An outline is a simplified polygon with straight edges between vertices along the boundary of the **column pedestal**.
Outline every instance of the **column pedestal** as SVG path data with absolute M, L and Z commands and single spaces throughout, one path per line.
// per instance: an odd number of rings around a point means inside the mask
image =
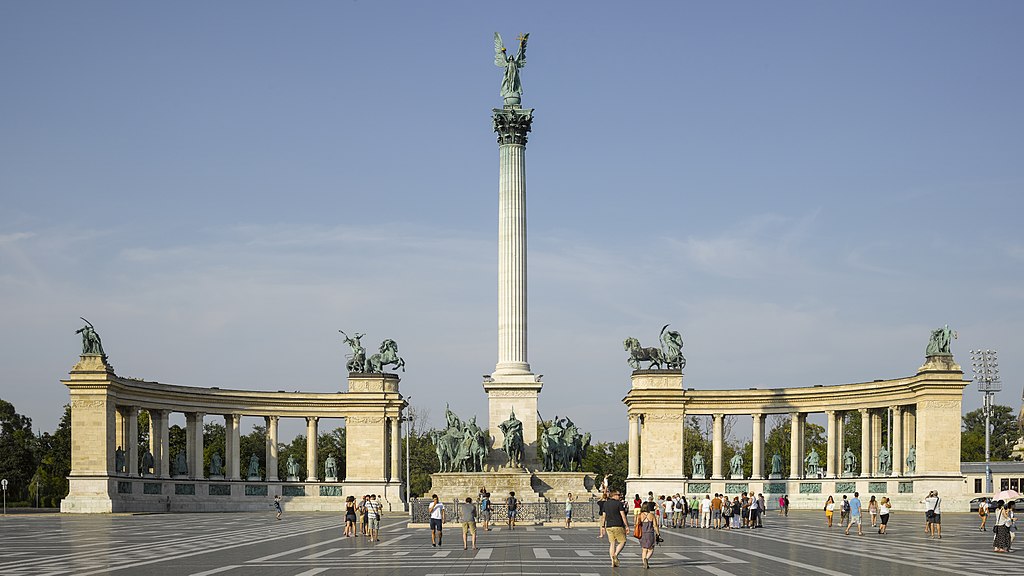
M 537 426 L 538 396 L 543 385 L 538 376 L 532 374 L 516 375 L 503 375 L 496 373 L 482 383 L 488 398 L 489 432 L 491 443 L 488 459 L 488 469 L 494 471 L 506 468 L 507 456 L 503 448 L 505 436 L 498 426 L 508 420 L 513 411 L 517 419 L 522 422 L 524 448 L 523 467 L 531 471 L 535 471 L 542 467 L 537 454 Z

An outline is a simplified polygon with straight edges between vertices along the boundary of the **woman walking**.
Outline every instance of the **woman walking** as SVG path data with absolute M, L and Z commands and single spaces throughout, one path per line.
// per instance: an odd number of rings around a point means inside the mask
M 981 519 L 981 523 L 978 529 L 980 531 L 985 531 L 987 530 L 986 526 L 987 518 L 989 511 L 989 505 L 987 499 L 982 499 L 979 503 L 978 512 Z
M 642 562 L 645 569 L 649 568 L 649 561 L 653 554 L 657 539 L 660 535 L 660 530 L 658 525 L 657 516 L 653 510 L 655 504 L 652 502 L 642 504 L 641 511 L 636 518 L 635 531 L 638 527 L 640 531 L 639 543 L 642 549 Z
M 1013 514 L 1013 503 L 1011 502 L 1003 506 L 1001 502 L 992 503 L 996 510 L 996 517 L 993 529 L 995 533 L 994 542 L 994 552 L 1004 553 L 1010 551 L 1012 541 L 1011 538 L 1011 527 L 1014 521 Z
M 879 527 L 878 534 L 885 534 L 887 529 L 887 525 L 890 515 L 891 508 L 892 506 L 890 500 L 886 497 L 882 497 L 879 506 Z
M 345 522 L 344 537 L 352 537 L 356 536 L 356 521 L 357 517 L 356 513 L 355 496 L 349 496 L 346 498 L 345 511 Z
M 833 516 L 835 505 L 833 497 L 830 495 L 827 499 L 825 503 L 824 509 L 828 527 L 831 528 L 833 524 Z
M 878 504 L 874 495 L 873 494 L 870 498 L 868 505 L 868 510 L 870 515 L 871 523 L 872 528 L 877 526 L 877 518 L 879 509 Z

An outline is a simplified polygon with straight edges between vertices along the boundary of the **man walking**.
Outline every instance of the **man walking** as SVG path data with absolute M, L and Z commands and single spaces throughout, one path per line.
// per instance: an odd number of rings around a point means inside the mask
M 376 494 L 371 494 L 366 506 L 370 540 L 373 541 L 379 541 L 380 524 L 380 520 L 382 512 L 382 504 L 376 500 Z
M 515 496 L 515 492 L 511 491 L 508 498 L 506 499 L 507 509 L 507 527 L 513 531 L 515 527 L 517 513 L 518 501 Z
M 461 507 L 460 513 L 463 543 L 464 543 L 464 550 L 468 549 L 468 538 L 471 534 L 471 538 L 474 550 L 477 550 L 477 532 L 476 527 L 477 509 L 473 502 L 471 497 L 467 497 Z
M 855 491 L 852 499 L 849 500 L 849 521 L 845 530 L 845 535 L 849 535 L 850 528 L 855 522 L 857 526 L 858 535 L 863 536 L 861 520 L 861 503 L 859 499 L 859 492 Z
M 603 521 L 609 541 L 609 551 L 612 567 L 619 566 L 618 556 L 626 543 L 626 531 L 627 521 L 625 507 L 621 499 L 621 494 L 617 491 L 612 491 L 610 499 L 606 501 L 603 510 Z
M 442 538 L 442 530 L 443 524 L 446 519 L 444 504 L 440 503 L 437 494 L 432 494 L 432 502 L 429 507 L 430 523 L 432 547 L 441 546 Z

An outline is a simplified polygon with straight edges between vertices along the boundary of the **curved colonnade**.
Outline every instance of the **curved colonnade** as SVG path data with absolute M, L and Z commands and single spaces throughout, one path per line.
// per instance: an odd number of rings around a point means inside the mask
M 62 501 L 61 512 L 196 511 L 267 510 L 268 498 L 281 494 L 292 510 L 342 510 L 345 495 L 377 494 L 387 510 L 403 508 L 400 490 L 400 423 L 406 403 L 399 391 L 399 378 L 393 374 L 349 374 L 348 392 L 320 393 L 242 391 L 172 385 L 120 377 L 101 355 L 83 355 L 64 381 L 71 395 L 72 453 L 69 496 Z M 306 422 L 306 438 L 317 438 L 319 418 L 345 418 L 346 454 L 345 469 L 337 471 L 344 481 L 319 478 L 315 464 L 302 477 L 283 481 L 278 476 L 278 426 L 281 418 L 300 418 Z M 266 477 L 249 477 L 240 461 L 240 422 L 242 417 L 262 417 L 267 427 L 264 458 Z M 205 415 L 223 416 L 226 434 L 223 476 L 207 477 L 204 464 L 203 423 Z M 171 476 L 168 423 L 172 411 L 185 414 L 187 474 Z M 140 475 L 137 427 L 139 411 L 146 410 L 150 416 L 149 450 L 154 464 Z M 318 461 L 317 442 L 307 442 L 306 463 Z M 119 470 L 117 448 L 124 449 L 124 464 Z
M 687 494 L 755 492 L 765 494 L 767 501 L 787 493 L 794 507 L 819 508 L 828 494 L 853 493 L 887 495 L 903 510 L 914 509 L 929 490 L 939 490 L 949 511 L 969 509 L 960 466 L 960 440 L 962 391 L 969 382 L 951 356 L 929 356 L 915 375 L 903 378 L 851 384 L 774 389 L 716 390 L 683 389 L 683 374 L 639 369 L 632 374 L 632 388 L 624 399 L 629 414 L 629 470 L 626 493 Z M 742 415 L 752 418 L 752 472 L 749 478 L 723 475 L 724 418 L 728 415 Z M 684 419 L 689 416 L 711 416 L 713 420 L 709 477 L 692 478 L 689 452 L 684 445 Z M 772 455 L 764 455 L 766 416 L 779 415 L 791 417 L 790 446 L 788 476 L 765 474 Z M 826 423 L 827 451 L 821 457 L 820 471 L 809 475 L 805 469 L 807 415 L 823 412 Z M 844 472 L 843 415 L 853 410 L 862 418 L 861 446 L 853 472 Z M 890 451 L 891 471 L 881 470 L 878 455 L 883 445 Z M 909 471 L 906 458 L 913 448 L 917 465 Z M 892 429 L 882 441 L 888 413 L 892 416 Z

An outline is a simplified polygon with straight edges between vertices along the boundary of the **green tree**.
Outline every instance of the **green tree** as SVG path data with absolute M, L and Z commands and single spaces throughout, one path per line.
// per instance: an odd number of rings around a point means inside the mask
M 410 472 L 409 491 L 411 496 L 422 496 L 430 489 L 431 483 L 430 474 L 438 472 L 440 468 L 434 445 L 429 432 L 418 433 L 414 427 L 403 441 L 402 446 L 404 450 L 407 442 L 409 451 L 409 468 Z
M 992 461 L 1010 461 L 1013 447 L 1020 437 L 1020 429 L 1014 411 L 1011 407 L 1002 405 L 993 405 L 990 417 L 990 456 Z M 983 407 L 967 413 L 962 419 L 961 450 L 961 460 L 971 462 L 985 461 L 985 417 Z
M 71 412 L 70 405 L 65 405 L 63 415 L 54 434 L 44 433 L 38 440 L 39 463 L 31 480 L 29 491 L 29 500 L 34 503 L 38 500 L 41 507 L 55 507 L 59 505 L 59 501 L 67 495 L 69 487 L 67 478 L 70 474 L 71 460 Z
M 613 442 L 600 442 L 591 446 L 583 462 L 583 470 L 595 473 L 595 478 L 599 484 L 607 474 L 611 474 L 609 481 L 609 487 L 613 490 L 625 491 L 625 481 L 628 474 L 628 443 L 624 442 L 619 443 Z
M 145 452 L 150 449 L 150 413 L 146 410 L 140 410 L 137 420 L 138 448 L 138 461 L 141 466 Z
M 31 428 L 31 419 L 16 412 L 15 407 L 10 403 L 0 399 L 0 477 L 5 478 L 9 481 L 7 497 L 9 501 L 27 501 L 29 496 L 29 487 L 39 464 L 39 443 Z

